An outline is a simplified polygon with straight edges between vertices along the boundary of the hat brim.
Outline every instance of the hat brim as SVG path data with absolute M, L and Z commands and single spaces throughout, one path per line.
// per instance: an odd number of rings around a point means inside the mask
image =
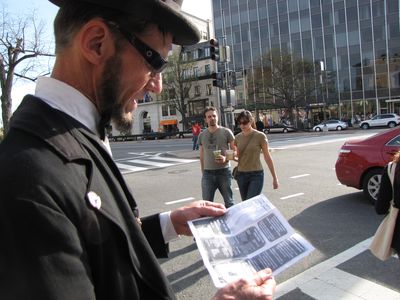
M 200 35 L 198 29 L 178 10 L 171 7 L 163 1 L 150 1 L 152 0 L 138 1 L 116 0 L 112 1 L 106 0 L 80 0 L 80 1 L 117 10 L 123 13 L 148 20 L 163 27 L 168 32 L 172 34 L 174 44 L 185 46 L 198 43 L 200 39 Z M 70 0 L 48 0 L 57 6 L 61 7 Z

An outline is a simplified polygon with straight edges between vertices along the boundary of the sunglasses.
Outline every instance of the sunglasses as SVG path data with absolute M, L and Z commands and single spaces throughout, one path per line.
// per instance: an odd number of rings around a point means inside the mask
M 114 26 L 124 37 L 142 56 L 150 67 L 153 73 L 160 73 L 167 67 L 168 61 L 162 57 L 160 53 L 159 53 L 143 42 L 133 34 L 122 28 L 117 25 L 118 24 L 108 22 L 108 24 Z
M 248 121 L 241 121 L 240 120 L 239 125 L 246 125 L 250 122 Z

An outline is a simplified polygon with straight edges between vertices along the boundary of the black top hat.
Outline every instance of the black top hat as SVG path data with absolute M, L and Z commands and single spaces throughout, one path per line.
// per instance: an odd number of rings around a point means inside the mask
M 198 43 L 200 39 L 199 33 L 195 26 L 185 17 L 181 14 L 181 7 L 183 0 L 74 0 L 77 1 L 86 2 L 120 11 L 123 13 L 137 17 L 153 22 L 162 26 L 173 35 L 173 43 L 179 45 L 190 45 Z M 51 0 L 49 1 L 60 7 L 70 0 Z

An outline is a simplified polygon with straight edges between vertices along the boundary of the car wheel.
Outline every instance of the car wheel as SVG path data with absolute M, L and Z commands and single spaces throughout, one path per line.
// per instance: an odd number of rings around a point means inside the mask
M 361 125 L 361 128 L 364 129 L 369 129 L 369 125 L 366 123 L 365 123 Z
M 287 127 L 286 129 L 285 127 L 283 130 L 283 133 L 287 133 L 288 131 Z
M 339 125 L 336 129 L 337 131 L 341 131 L 342 129 L 341 125 L 340 127 Z
M 371 169 L 365 176 L 363 182 L 363 190 L 364 194 L 370 202 L 374 205 L 377 200 L 378 195 L 379 191 L 382 174 L 382 169 Z
M 396 123 L 394 122 L 389 122 L 388 125 L 389 128 L 394 128 L 396 125 Z
M 317 127 L 315 129 L 316 132 L 320 132 L 321 130 L 321 128 Z

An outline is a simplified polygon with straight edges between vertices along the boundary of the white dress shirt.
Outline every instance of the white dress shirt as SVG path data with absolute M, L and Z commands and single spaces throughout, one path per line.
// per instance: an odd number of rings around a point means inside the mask
M 35 91 L 35 96 L 39 98 L 53 108 L 63 112 L 81 123 L 98 136 L 100 141 L 101 141 L 108 153 L 112 156 L 111 148 L 107 136 L 104 141 L 100 139 L 100 134 L 97 125 L 100 120 L 100 116 L 94 104 L 87 97 L 77 90 L 63 82 L 53 78 L 47 77 L 40 77 L 38 79 Z M 166 243 L 178 237 L 170 218 L 170 211 L 168 212 L 160 213 L 160 222 L 163 236 Z

